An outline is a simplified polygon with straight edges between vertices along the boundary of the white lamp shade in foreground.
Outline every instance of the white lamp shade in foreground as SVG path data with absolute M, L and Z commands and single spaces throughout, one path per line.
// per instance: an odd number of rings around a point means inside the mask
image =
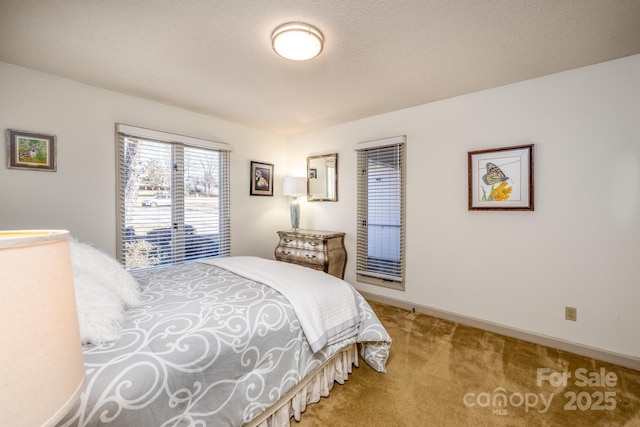
M 73 277 L 69 248 L 69 233 L 65 231 L 0 231 L 0 325 L 2 332 L 0 338 L 0 388 L 1 424 L 14 427 L 52 425 L 59 421 L 74 404 L 82 389 L 85 375 L 75 299 Z

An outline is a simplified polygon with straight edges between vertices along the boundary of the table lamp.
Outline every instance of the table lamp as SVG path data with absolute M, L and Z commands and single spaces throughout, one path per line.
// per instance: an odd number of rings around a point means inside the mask
M 69 245 L 69 232 L 62 230 L 38 231 L 0 231 L 0 329 L 0 388 L 1 424 L 14 427 L 53 426 L 73 407 L 82 390 L 85 374 L 76 305 Z
M 298 196 L 307 194 L 307 182 L 305 177 L 283 177 L 283 195 L 292 196 L 292 202 L 290 207 L 291 217 L 291 225 L 294 230 L 299 228 L 300 209 L 297 197 Z

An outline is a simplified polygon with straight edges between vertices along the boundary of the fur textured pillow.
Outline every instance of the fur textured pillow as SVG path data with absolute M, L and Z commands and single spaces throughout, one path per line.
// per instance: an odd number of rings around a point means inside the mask
M 102 286 L 92 277 L 83 272 L 74 272 L 75 291 L 81 340 L 83 344 L 102 344 L 117 339 L 120 335 L 125 314 L 122 303 L 115 294 Z
M 76 295 L 76 300 L 82 344 L 91 343 L 97 344 L 108 342 L 117 338 L 120 334 L 126 308 L 135 306 L 140 303 L 140 292 L 136 280 L 113 258 L 87 244 L 79 242 L 73 237 L 70 241 L 70 249 Z
M 140 293 L 138 285 L 135 279 L 113 258 L 88 244 L 79 242 L 75 239 L 71 239 L 70 244 L 73 269 L 91 276 L 105 288 L 114 292 L 125 307 L 134 307 L 140 303 Z

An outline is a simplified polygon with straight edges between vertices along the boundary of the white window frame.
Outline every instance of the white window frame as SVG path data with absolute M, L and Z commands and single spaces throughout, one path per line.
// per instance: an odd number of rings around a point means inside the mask
M 358 169 L 357 210 L 357 238 L 356 275 L 358 281 L 404 291 L 405 277 L 405 248 L 406 150 L 406 136 L 394 137 L 359 143 L 356 147 Z M 373 174 L 371 179 L 383 181 L 373 195 L 370 182 L 370 173 Z M 387 164 L 373 170 L 374 164 L 380 166 L 382 161 Z
M 126 226 L 127 202 L 125 175 L 125 139 L 137 139 L 165 144 L 171 148 L 171 159 L 173 172 L 171 178 L 171 243 L 172 251 L 169 263 L 176 263 L 185 261 L 185 234 L 184 183 L 184 150 L 201 149 L 219 152 L 220 172 L 218 194 L 218 206 L 219 222 L 217 239 L 215 243 L 217 256 L 230 256 L 230 187 L 229 182 L 230 170 L 230 154 L 233 149 L 231 145 L 223 143 L 116 123 L 116 160 L 117 210 L 116 214 L 117 222 L 117 257 L 124 265 L 125 261 Z

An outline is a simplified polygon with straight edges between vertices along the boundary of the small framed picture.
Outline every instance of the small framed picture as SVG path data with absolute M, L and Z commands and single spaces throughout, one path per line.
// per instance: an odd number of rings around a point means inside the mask
M 18 169 L 47 171 L 56 172 L 56 136 L 10 129 L 7 129 L 6 138 L 7 136 L 7 168 Z
M 468 210 L 519 210 L 534 211 L 534 205 L 533 145 L 523 145 L 495 149 L 491 149 L 468 152 Z
M 272 164 L 261 162 L 251 161 L 250 175 L 251 174 L 250 182 L 251 180 L 250 195 L 267 196 L 273 196 L 273 181 L 274 165 Z
M 309 179 L 316 179 L 317 177 L 317 168 L 310 168 L 309 171 Z

